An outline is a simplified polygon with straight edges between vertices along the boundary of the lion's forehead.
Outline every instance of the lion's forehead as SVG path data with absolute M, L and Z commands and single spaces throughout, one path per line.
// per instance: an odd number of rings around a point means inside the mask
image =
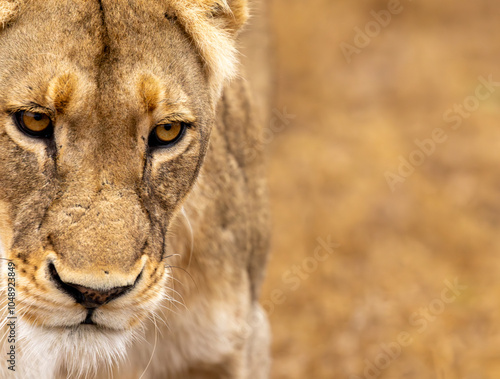
M 114 65 L 117 60 L 134 65 L 147 60 L 149 67 L 161 66 L 193 77 L 193 65 L 202 68 L 203 78 L 209 83 L 207 91 L 213 101 L 218 97 L 225 79 L 235 76 L 237 59 L 234 37 L 247 17 L 246 7 L 237 5 L 230 9 L 226 0 L 151 0 L 147 1 L 83 0 L 68 1 L 48 0 L 10 0 L 0 11 L 0 31 L 4 41 L 0 41 L 0 51 L 7 47 L 7 53 L 18 61 L 22 59 L 24 65 L 40 66 L 40 61 L 70 59 L 87 72 L 96 72 L 95 67 L 103 64 L 103 55 L 112 55 Z M 6 35 L 19 32 L 14 41 L 4 40 Z
M 11 89 L 15 96 L 23 96 L 25 92 L 46 90 L 55 76 L 73 72 L 87 85 L 82 89 L 91 94 L 101 91 L 100 97 L 105 97 L 106 92 L 115 103 L 123 102 L 137 94 L 138 82 L 147 74 L 162 78 L 173 100 L 193 96 L 196 88 L 196 98 L 203 97 L 203 78 L 200 60 L 190 42 L 179 27 L 165 18 L 163 8 L 154 2 L 146 7 L 140 2 L 109 2 L 102 8 L 99 1 L 77 1 L 71 2 L 49 1 L 29 1 L 12 25 L 1 32 L 0 47 L 0 86 Z

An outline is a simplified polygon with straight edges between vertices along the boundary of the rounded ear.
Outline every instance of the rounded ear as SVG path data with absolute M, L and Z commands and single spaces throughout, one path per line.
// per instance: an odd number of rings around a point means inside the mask
M 220 19 L 225 25 L 225 28 L 234 32 L 235 33 L 240 30 L 243 25 L 245 24 L 249 17 L 248 4 L 247 0 L 220 0 L 212 1 L 211 8 L 213 10 L 212 17 Z
M 169 0 L 170 7 L 169 12 L 181 24 L 196 46 L 204 62 L 206 70 L 209 76 L 214 102 L 214 107 L 224 82 L 237 74 L 237 53 L 235 41 L 237 34 L 248 18 L 248 5 L 247 0 Z
M 1 29 L 6 26 L 7 23 L 10 22 L 17 12 L 18 7 L 20 2 L 20 0 L 0 0 L 0 29 Z

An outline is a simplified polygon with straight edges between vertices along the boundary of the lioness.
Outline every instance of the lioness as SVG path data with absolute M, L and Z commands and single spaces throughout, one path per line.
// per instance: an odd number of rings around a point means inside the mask
M 2 247 L 1 340 L 0 378 L 96 378 L 266 378 L 268 374 L 268 326 L 264 313 L 257 303 L 268 249 L 266 198 L 262 159 L 258 141 L 260 125 L 250 103 L 246 83 L 236 75 L 236 36 L 248 17 L 246 0 L 0 0 L 0 226 Z

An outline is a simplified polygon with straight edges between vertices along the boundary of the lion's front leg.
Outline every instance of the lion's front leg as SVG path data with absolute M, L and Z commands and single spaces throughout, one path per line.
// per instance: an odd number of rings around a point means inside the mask
M 269 375 L 271 361 L 269 352 L 271 339 L 269 323 L 266 314 L 260 305 L 257 303 L 252 306 L 246 325 L 241 330 L 240 338 L 243 342 L 240 349 L 224 359 L 221 363 L 209 365 L 197 365 L 182 375 L 174 378 L 177 379 L 267 379 Z

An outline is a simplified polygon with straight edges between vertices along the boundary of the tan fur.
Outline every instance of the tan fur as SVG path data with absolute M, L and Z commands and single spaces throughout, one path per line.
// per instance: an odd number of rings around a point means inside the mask
M 14 17 L 17 12 L 20 2 L 19 0 L 11 0 L 9 1 L 2 1 L 0 4 L 0 26 L 3 27 Z
M 236 71 L 237 55 L 234 40 L 235 34 L 246 21 L 248 16 L 246 0 L 231 1 L 225 0 L 198 0 L 186 2 L 185 0 L 170 0 L 171 9 L 170 14 L 176 17 L 191 37 L 198 49 L 204 61 L 209 77 L 214 97 L 218 97 L 222 85 L 225 79 L 234 77 Z
M 88 377 L 196 379 L 222 378 L 259 379 L 268 377 L 268 324 L 258 300 L 268 248 L 267 204 L 262 153 L 258 142 L 262 119 L 254 111 L 246 83 L 237 77 L 236 36 L 249 16 L 246 0 L 136 0 L 132 1 L 96 0 L 0 0 L 0 253 L 15 265 L 17 330 L 15 376 L 0 362 L 0 378 L 71 378 Z M 50 269 L 53 265 L 61 281 L 103 292 L 132 285 L 128 293 L 97 308 L 91 318 L 98 325 L 81 325 L 88 311 L 59 287 Z M 55 125 L 54 139 L 45 141 L 25 135 L 16 126 L 11 115 L 22 110 L 49 114 Z M 176 121 L 191 124 L 183 138 L 173 147 L 151 150 L 147 146 L 148 136 L 155 126 Z M 0 304 L 6 312 L 7 260 L 2 260 Z M 2 334 L 6 332 L 5 312 L 1 317 Z M 7 340 L 0 340 L 0 349 L 7 352 Z

